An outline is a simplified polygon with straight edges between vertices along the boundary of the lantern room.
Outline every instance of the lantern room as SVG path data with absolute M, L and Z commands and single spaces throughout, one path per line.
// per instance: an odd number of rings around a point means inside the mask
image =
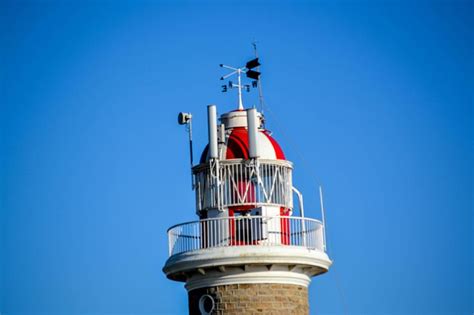
M 228 241 L 234 244 L 244 244 L 271 239 L 272 243 L 277 242 L 287 245 L 290 231 L 286 217 L 292 214 L 293 207 L 292 164 L 286 160 L 283 151 L 278 143 L 272 136 L 270 132 L 263 127 L 263 117 L 256 109 L 238 110 L 221 115 L 218 125 L 216 115 L 216 106 L 210 105 L 208 109 L 208 118 L 209 142 L 201 155 L 200 164 L 193 168 L 193 185 L 196 195 L 196 210 L 200 219 L 223 218 L 230 218 L 230 224 L 228 231 Z M 245 219 L 250 216 L 263 217 L 256 224 L 265 224 L 265 229 L 259 228 L 259 235 L 245 235 L 251 232 L 245 227 L 249 224 Z

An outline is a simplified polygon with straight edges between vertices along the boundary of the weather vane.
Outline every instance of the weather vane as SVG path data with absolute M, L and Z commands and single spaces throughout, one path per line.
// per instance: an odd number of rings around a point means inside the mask
M 258 57 L 246 63 L 246 65 L 238 68 L 222 64 L 219 66 L 233 71 L 219 79 L 224 80 L 236 74 L 237 74 L 238 83 L 236 84 L 231 81 L 229 81 L 228 85 L 222 85 L 222 92 L 227 92 L 229 87 L 230 89 L 234 88 L 238 88 L 238 94 L 239 110 L 243 110 L 242 93 L 242 89 L 246 89 L 248 93 L 250 91 L 250 87 L 254 88 L 258 86 L 258 81 L 261 73 L 257 71 L 251 70 L 261 65 L 259 64 Z M 247 84 L 242 84 L 241 79 L 241 73 L 245 73 L 247 77 L 253 80 L 251 85 Z

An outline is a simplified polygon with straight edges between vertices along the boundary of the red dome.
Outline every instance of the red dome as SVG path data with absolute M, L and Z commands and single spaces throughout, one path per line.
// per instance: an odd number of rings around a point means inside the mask
M 238 127 L 233 129 L 230 135 L 227 139 L 224 150 L 225 154 L 225 159 L 249 159 L 249 153 L 248 132 L 245 127 Z M 267 159 L 286 160 L 285 156 L 280 146 L 267 130 L 259 130 L 258 137 L 259 148 L 260 154 L 260 158 Z M 205 163 L 208 159 L 208 147 L 207 145 L 201 156 L 200 163 Z

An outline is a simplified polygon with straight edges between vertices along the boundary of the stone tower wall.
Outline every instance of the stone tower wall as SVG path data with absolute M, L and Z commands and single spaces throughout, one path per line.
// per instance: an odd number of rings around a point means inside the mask
M 215 301 L 214 309 L 211 314 L 219 315 L 224 314 L 228 315 L 235 314 L 263 314 L 286 315 L 290 314 L 301 315 L 309 314 L 308 293 L 308 289 L 302 286 L 285 284 L 235 284 L 204 288 L 192 290 L 188 293 L 189 311 L 190 315 L 201 315 L 199 308 L 199 299 L 206 294 L 211 296 Z

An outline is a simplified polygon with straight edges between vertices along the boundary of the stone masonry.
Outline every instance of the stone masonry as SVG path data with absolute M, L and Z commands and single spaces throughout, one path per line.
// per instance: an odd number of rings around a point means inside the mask
M 204 288 L 192 290 L 188 293 L 189 307 L 189 311 L 190 315 L 201 315 L 199 308 L 199 299 L 205 294 L 212 296 L 215 302 L 215 306 L 212 314 L 218 315 L 249 314 L 262 314 L 287 315 L 291 314 L 300 315 L 304 315 L 309 313 L 308 295 L 308 289 L 302 286 L 285 284 L 235 284 Z

